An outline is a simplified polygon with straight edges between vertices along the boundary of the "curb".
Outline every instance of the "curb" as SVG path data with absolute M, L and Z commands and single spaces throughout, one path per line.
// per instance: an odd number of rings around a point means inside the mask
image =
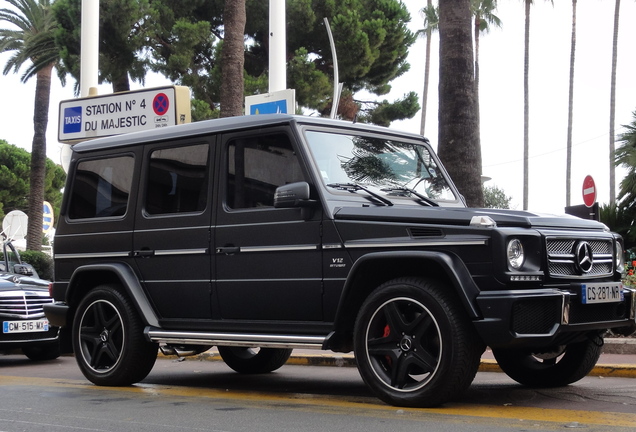
M 636 355 L 636 338 L 605 338 L 603 349 L 603 354 L 623 354 Z

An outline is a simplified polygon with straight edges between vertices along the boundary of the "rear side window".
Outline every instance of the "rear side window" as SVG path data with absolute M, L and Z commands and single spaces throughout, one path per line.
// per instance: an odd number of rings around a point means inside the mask
M 150 215 L 196 212 L 203 211 L 206 206 L 209 168 L 208 163 L 209 144 L 204 144 L 173 148 L 164 148 L 153 151 L 150 156 L 149 166 L 146 184 L 146 193 L 145 210 Z
M 132 156 L 122 156 L 118 157 L 81 161 L 77 166 L 72 188 L 69 211 L 69 219 L 79 219 L 109 217 L 120 217 L 126 214 L 131 187 L 134 168 L 134 160 Z

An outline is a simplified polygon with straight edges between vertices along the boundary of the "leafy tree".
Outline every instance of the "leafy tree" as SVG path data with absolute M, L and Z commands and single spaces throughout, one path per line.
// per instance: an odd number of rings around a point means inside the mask
M 481 180 L 482 163 L 478 135 L 477 116 L 475 110 L 474 72 L 471 24 L 471 0 L 444 0 L 439 6 L 440 60 L 439 109 L 439 124 L 438 153 L 458 188 L 466 199 L 469 206 L 482 207 L 484 198 Z
M 415 92 L 410 93 L 397 101 L 357 101 L 354 96 L 363 89 L 381 97 L 391 90 L 390 82 L 410 69 L 406 57 L 416 37 L 407 27 L 410 17 L 406 7 L 400 0 L 350 0 L 343 2 L 328 0 L 287 0 L 288 87 L 298 89 L 296 98 L 299 105 L 326 114 L 331 110 L 333 64 L 328 38 L 322 18 L 329 18 L 339 54 L 339 74 L 345 88 L 339 111 L 340 117 L 353 118 L 360 111 L 360 119 L 387 124 L 394 120 L 412 117 L 419 109 Z M 100 51 L 116 42 L 117 50 L 111 55 L 102 54 L 100 61 L 100 79 L 116 83 L 117 75 L 109 70 L 128 70 L 132 79 L 142 79 L 146 66 L 161 73 L 174 82 L 191 88 L 195 99 L 208 104 L 208 110 L 197 104 L 194 119 L 205 113 L 218 117 L 221 88 L 221 46 L 227 36 L 224 24 L 225 0 L 195 0 L 187 2 L 180 0 L 114 0 L 100 4 Z M 246 95 L 267 92 L 268 54 L 268 3 L 261 0 L 245 0 L 246 8 L 244 81 Z M 56 0 L 55 10 L 62 27 L 56 40 L 63 48 L 64 65 L 76 76 L 79 45 L 80 0 Z M 136 58 L 136 62 L 125 62 Z
M 4 140 L 0 140 L 0 182 L 3 186 L 0 190 L 0 219 L 13 210 L 21 210 L 30 215 L 28 211 L 29 181 L 30 162 L 31 156 L 27 151 L 14 145 L 9 144 Z M 46 162 L 46 173 L 44 183 L 44 193 L 43 200 L 49 201 L 55 210 L 55 219 L 57 219 L 62 199 L 61 189 L 64 187 L 66 176 L 62 168 L 47 157 Z M 39 206 L 42 207 L 42 199 Z
M 130 79 L 143 83 L 149 64 L 145 54 L 148 38 L 153 29 L 152 20 L 156 13 L 150 6 L 150 0 L 109 0 L 99 2 L 100 23 L 99 34 L 99 74 L 98 81 L 112 83 L 113 92 L 130 91 Z M 70 73 L 79 84 L 80 70 L 81 22 L 81 0 L 56 0 L 53 6 L 54 15 L 59 24 L 55 37 L 56 42 L 61 48 L 61 59 L 66 71 Z
M 34 109 L 34 131 L 30 167 L 30 190 L 28 210 L 29 220 L 27 234 L 27 249 L 41 251 L 42 213 L 42 203 L 44 196 L 46 168 L 46 135 L 52 70 L 59 64 L 59 51 L 54 42 L 54 32 L 57 25 L 51 7 L 51 0 L 5 0 L 13 9 L 0 8 L 0 22 L 7 22 L 11 27 L 0 29 L 0 52 L 13 52 L 3 70 L 5 75 L 12 71 L 17 73 L 25 64 L 27 67 L 21 78 L 23 83 L 36 76 L 36 85 Z
M 506 195 L 504 190 L 496 186 L 484 186 L 484 208 L 505 209 L 509 209 L 512 197 Z
M 152 6 L 155 11 L 154 35 L 148 40 L 152 69 L 164 75 L 173 82 L 190 88 L 194 99 L 193 106 L 193 121 L 218 117 L 219 111 L 221 71 L 217 60 L 220 56 L 220 42 L 222 38 L 223 14 L 224 0 L 195 0 L 187 3 L 180 0 L 152 0 Z
M 625 242 L 625 248 L 626 250 L 636 246 L 636 226 L 634 226 L 635 217 L 633 209 L 629 209 L 613 203 L 608 205 L 603 205 L 599 207 L 599 211 L 600 221 L 607 225 L 611 230 L 621 235 Z

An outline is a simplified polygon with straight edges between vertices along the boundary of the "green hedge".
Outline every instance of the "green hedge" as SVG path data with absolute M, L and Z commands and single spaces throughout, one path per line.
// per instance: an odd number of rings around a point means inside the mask
M 41 279 L 52 281 L 53 279 L 53 260 L 49 255 L 43 252 L 33 251 L 28 250 L 26 251 L 21 251 L 20 254 L 21 260 L 25 263 L 31 264 L 35 269 Z M 4 259 L 2 252 L 0 250 L 0 259 Z

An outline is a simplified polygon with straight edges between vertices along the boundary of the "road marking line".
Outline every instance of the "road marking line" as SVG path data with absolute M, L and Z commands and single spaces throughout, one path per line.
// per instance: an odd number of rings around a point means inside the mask
M 441 408 L 418 409 L 414 408 L 401 408 L 369 402 L 370 398 L 353 397 L 348 400 L 335 400 L 331 395 L 313 395 L 292 393 L 282 394 L 186 387 L 180 387 L 140 383 L 129 387 L 104 387 L 96 386 L 87 381 L 76 380 L 7 376 L 0 376 L 0 388 L 10 386 L 32 386 L 41 387 L 45 386 L 71 388 L 95 391 L 114 391 L 146 394 L 158 396 L 169 396 L 234 400 L 234 401 L 257 402 L 259 407 L 267 406 L 280 407 L 281 402 L 288 406 L 292 406 L 336 413 L 351 413 L 355 410 L 365 410 L 379 415 L 410 414 L 409 420 L 418 421 L 417 415 L 427 414 L 521 421 L 536 421 L 561 424 L 576 423 L 583 425 L 599 425 L 621 427 L 633 427 L 636 423 L 636 414 L 612 412 L 602 412 L 510 406 L 488 405 L 478 405 L 455 403 L 450 403 Z

